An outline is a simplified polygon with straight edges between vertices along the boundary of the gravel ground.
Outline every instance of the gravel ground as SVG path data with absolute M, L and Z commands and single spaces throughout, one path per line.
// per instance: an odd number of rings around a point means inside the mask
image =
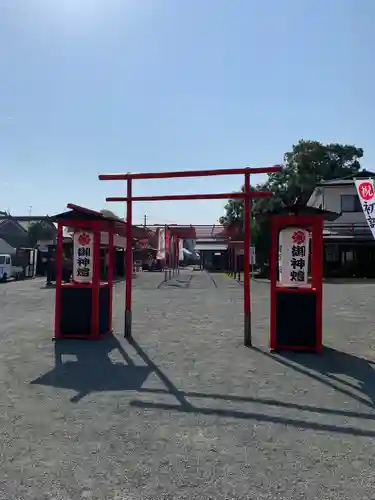
M 45 288 L 41 280 L 0 285 L 0 498 L 6 500 L 82 499 L 123 500 L 332 499 L 375 499 L 375 340 L 374 283 L 325 284 L 324 355 L 320 357 L 306 354 L 272 355 L 268 353 L 269 290 L 267 282 L 252 281 L 252 294 L 254 350 L 243 347 L 242 286 L 224 275 L 183 271 L 166 285 L 162 283 L 163 273 L 142 273 L 134 280 L 133 339 L 130 343 L 122 337 L 123 323 L 124 284 L 116 284 L 114 306 L 116 336 L 102 342 L 66 341 L 52 343 L 54 291 Z

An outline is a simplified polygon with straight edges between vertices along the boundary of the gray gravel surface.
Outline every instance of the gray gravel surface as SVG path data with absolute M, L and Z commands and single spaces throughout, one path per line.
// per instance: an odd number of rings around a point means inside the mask
M 326 349 L 322 357 L 306 354 L 272 355 L 268 354 L 269 288 L 266 282 L 252 281 L 252 302 L 254 350 L 243 347 L 243 288 L 227 276 L 187 270 L 163 284 L 163 273 L 140 273 L 134 281 L 133 342 L 123 340 L 124 283 L 115 286 L 114 310 L 116 335 L 102 342 L 64 341 L 52 343 L 54 290 L 45 289 L 41 280 L 0 285 L 0 498 L 8 500 L 81 499 L 172 500 L 277 499 L 375 499 L 375 340 L 375 284 L 325 284 L 324 334 Z

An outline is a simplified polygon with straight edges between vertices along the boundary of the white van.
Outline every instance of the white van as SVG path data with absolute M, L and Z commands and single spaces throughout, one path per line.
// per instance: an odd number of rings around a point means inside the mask
M 0 281 L 5 283 L 8 279 L 13 278 L 17 280 L 21 279 L 23 275 L 23 268 L 19 266 L 12 266 L 12 259 L 10 254 L 0 254 Z

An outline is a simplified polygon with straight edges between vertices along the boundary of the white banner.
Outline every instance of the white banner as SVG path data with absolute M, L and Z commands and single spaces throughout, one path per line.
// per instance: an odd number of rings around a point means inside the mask
M 256 265 L 256 251 L 255 246 L 251 246 L 250 249 L 250 265 Z
M 166 256 L 165 239 L 165 229 L 163 228 L 159 228 L 158 231 L 158 240 L 157 257 L 156 255 L 157 260 L 165 260 Z
M 280 231 L 279 236 L 279 285 L 286 286 L 306 286 L 308 279 L 309 236 L 309 233 L 306 229 L 295 227 L 293 228 L 286 228 Z
M 93 267 L 93 248 L 94 236 L 91 231 L 76 231 L 73 236 L 73 281 L 81 283 L 88 283 L 92 281 Z
M 374 210 L 375 202 L 374 179 L 363 179 L 361 180 L 355 180 L 356 189 L 361 203 L 362 209 L 368 223 L 370 229 L 374 239 L 375 237 L 375 223 Z
M 184 260 L 183 245 L 183 240 L 181 239 L 179 239 L 179 247 L 178 251 L 179 255 L 179 261 L 180 261 Z

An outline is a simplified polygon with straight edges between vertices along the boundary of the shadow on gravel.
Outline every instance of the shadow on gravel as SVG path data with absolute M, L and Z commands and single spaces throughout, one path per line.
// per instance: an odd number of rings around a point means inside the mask
M 110 391 L 139 390 L 150 373 L 150 367 L 135 365 L 120 343 L 113 335 L 106 338 L 98 341 L 72 340 L 61 340 L 55 342 L 55 367 L 49 372 L 34 380 L 30 384 L 36 384 L 74 390 L 77 394 L 71 398 L 71 402 L 77 403 L 84 397 L 93 392 Z M 113 363 L 108 354 L 117 349 L 126 363 Z M 74 356 L 76 360 L 63 361 L 63 356 Z
M 357 284 L 366 285 L 374 285 L 375 283 L 375 279 L 373 278 L 323 278 L 323 283 L 339 285 L 359 285 Z
M 91 393 L 102 391 L 122 391 L 131 390 L 149 396 L 161 394 L 174 396 L 176 403 L 170 404 L 133 400 L 130 405 L 137 408 L 171 411 L 193 414 L 278 424 L 322 432 L 347 434 L 375 438 L 375 430 L 363 428 L 348 425 L 344 426 L 317 422 L 300 418 L 281 417 L 270 414 L 272 408 L 281 408 L 310 413 L 313 419 L 316 414 L 345 417 L 365 421 L 375 422 L 375 413 L 367 413 L 281 401 L 275 399 L 195 391 L 180 391 L 161 368 L 150 358 L 145 350 L 133 339 L 127 339 L 128 344 L 133 348 L 144 364 L 136 365 L 117 338 L 112 336 L 97 342 L 63 340 L 55 343 L 55 368 L 30 383 L 74 390 L 77 394 L 71 398 L 71 402 L 77 403 L 83 398 Z M 357 379 L 360 375 L 366 395 L 372 399 L 375 390 L 369 387 L 374 374 L 369 362 L 329 349 L 325 357 L 297 355 L 276 356 L 254 348 L 253 354 L 261 353 L 295 370 L 300 371 L 354 398 L 349 390 L 342 390 L 327 380 L 308 369 L 319 370 L 329 376 L 339 371 Z M 230 403 L 252 403 L 260 406 L 259 411 L 253 412 L 230 409 Z M 164 388 L 150 388 L 142 387 L 151 372 L 157 375 Z M 119 351 L 126 364 L 112 362 L 109 355 L 115 348 Z M 207 400 L 215 401 L 227 402 L 228 409 L 208 407 Z M 64 355 L 75 355 L 76 361 L 63 361 Z M 202 399 L 202 406 L 189 402 L 189 398 Z M 355 398 L 371 407 L 370 403 L 363 398 Z M 304 369 L 296 363 L 305 364 Z M 352 362 L 351 368 L 346 366 Z M 355 386 L 348 383 L 351 388 Z
M 298 419 L 275 416 L 259 412 L 250 412 L 228 409 L 217 409 L 197 406 L 190 403 L 186 398 L 199 398 L 231 402 L 253 403 L 273 407 L 291 409 L 315 414 L 336 415 L 365 420 L 375 421 L 375 414 L 341 410 L 333 408 L 324 408 L 285 402 L 272 399 L 252 397 L 189 391 L 180 391 L 160 368 L 151 360 L 147 354 L 134 339 L 127 340 L 133 347 L 144 362 L 159 378 L 164 385 L 166 389 L 156 389 L 140 388 L 140 393 L 173 395 L 176 399 L 176 404 L 151 403 L 140 401 L 133 401 L 131 405 L 138 408 L 155 409 L 188 413 L 194 413 L 200 415 L 209 415 L 230 418 L 241 419 L 294 426 L 295 427 L 331 433 L 340 433 L 360 436 L 375 437 L 375 431 L 348 426 L 338 426 L 330 424 L 324 424 Z
M 168 287 L 184 289 L 188 289 L 192 280 L 192 275 L 191 275 L 186 279 L 177 279 L 173 277 L 169 280 L 165 281 L 164 279 L 158 286 L 158 289 L 166 288 Z
M 177 288 L 184 289 L 188 288 L 188 283 L 186 282 L 175 282 L 167 283 L 169 282 L 164 282 L 160 288 L 167 287 Z
M 256 349 L 264 355 L 273 359 L 279 363 L 322 383 L 371 408 L 375 408 L 375 372 L 374 368 L 375 362 L 327 347 L 324 347 L 323 355 L 319 355 L 308 353 L 302 353 L 284 352 L 276 354 L 272 354 Z

